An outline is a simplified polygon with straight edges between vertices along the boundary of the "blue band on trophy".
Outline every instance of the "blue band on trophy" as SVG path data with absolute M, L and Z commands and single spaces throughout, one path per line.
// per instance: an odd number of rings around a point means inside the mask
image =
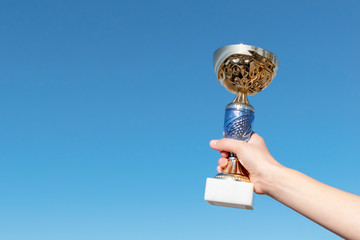
M 225 116 L 224 127 L 225 137 L 238 140 L 247 141 L 250 139 L 252 132 L 252 124 L 254 120 L 254 111 L 250 110 L 251 109 L 239 108 L 229 108 L 227 107 L 225 111 Z

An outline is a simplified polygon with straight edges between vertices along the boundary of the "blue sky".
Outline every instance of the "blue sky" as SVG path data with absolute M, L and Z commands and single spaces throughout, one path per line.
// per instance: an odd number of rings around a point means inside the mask
M 280 60 L 278 75 L 267 89 L 249 99 L 256 110 L 254 130 L 264 137 L 273 156 L 284 165 L 301 171 L 323 182 L 356 194 L 360 194 L 359 123 L 359 57 L 360 23 L 358 15 L 360 4 L 356 1 L 72 1 L 0 1 L 0 135 L 0 239 L 8 240 L 107 239 L 227 239 L 237 237 L 244 239 L 339 239 L 332 234 L 267 196 L 256 196 L 254 212 L 210 206 L 203 199 L 205 179 L 215 175 L 219 154 L 208 147 L 209 140 L 221 137 L 225 105 L 234 97 L 218 83 L 212 68 L 212 54 L 219 47 L 229 44 L 244 43 L 258 46 L 274 52 Z

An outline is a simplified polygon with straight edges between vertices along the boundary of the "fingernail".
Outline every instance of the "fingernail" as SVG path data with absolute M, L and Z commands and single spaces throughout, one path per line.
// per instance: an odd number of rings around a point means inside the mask
M 210 146 L 215 146 L 217 142 L 216 140 L 211 140 L 210 142 Z

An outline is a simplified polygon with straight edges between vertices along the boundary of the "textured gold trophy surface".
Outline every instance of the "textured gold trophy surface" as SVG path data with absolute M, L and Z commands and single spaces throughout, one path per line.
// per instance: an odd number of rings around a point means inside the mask
M 242 44 L 237 45 L 231 45 L 218 49 L 214 54 L 214 64 L 215 72 L 220 83 L 229 91 L 237 95 L 234 101 L 250 105 L 246 96 L 250 96 L 259 92 L 266 88 L 271 82 L 277 71 L 278 65 L 278 59 L 270 52 L 260 48 Z
M 278 67 L 278 60 L 275 55 L 268 51 L 258 47 L 241 44 L 224 46 L 215 51 L 214 56 L 214 69 L 219 82 L 228 90 L 237 95 L 231 104 L 226 105 L 224 129 L 225 137 L 244 141 L 248 141 L 253 133 L 252 126 L 255 112 L 253 106 L 248 102 L 248 97 L 261 91 L 269 85 L 276 74 Z M 253 194 L 248 172 L 241 164 L 235 153 L 229 153 L 229 164 L 224 170 L 213 179 L 208 178 L 205 193 L 205 198 L 210 204 L 238 208 L 252 209 L 252 196 Z M 228 183 L 231 180 L 242 184 Z M 225 191 L 234 191 L 235 193 L 228 193 Z

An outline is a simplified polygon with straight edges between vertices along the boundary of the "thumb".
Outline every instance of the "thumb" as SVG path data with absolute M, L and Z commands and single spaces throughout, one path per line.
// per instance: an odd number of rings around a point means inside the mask
M 235 153 L 239 151 L 240 150 L 241 152 L 241 148 L 243 148 L 247 143 L 243 141 L 226 138 L 225 138 L 218 140 L 214 140 L 210 141 L 210 147 L 216 150 L 221 151 L 231 152 Z

